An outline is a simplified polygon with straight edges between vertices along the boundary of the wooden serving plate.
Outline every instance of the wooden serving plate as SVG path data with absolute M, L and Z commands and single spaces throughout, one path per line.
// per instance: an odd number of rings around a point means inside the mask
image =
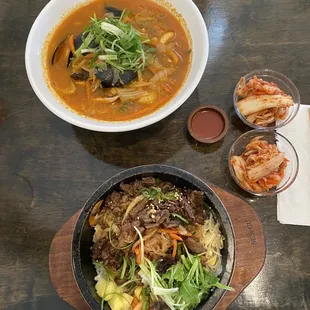
M 235 267 L 230 285 L 236 290 L 234 291 L 226 292 L 222 299 L 214 309 L 219 310 L 227 309 L 229 306 L 252 281 L 258 274 L 264 265 L 266 252 L 265 239 L 261 223 L 254 210 L 247 202 L 236 196 L 216 186 L 210 185 L 223 202 L 229 214 L 232 221 L 236 239 L 236 244 Z M 52 242 L 49 255 L 49 268 L 51 280 L 57 292 L 62 299 L 78 310 L 90 310 L 90 308 L 80 293 L 74 277 L 71 261 L 71 241 L 74 227 L 80 212 L 79 211 L 67 221 L 55 236 Z

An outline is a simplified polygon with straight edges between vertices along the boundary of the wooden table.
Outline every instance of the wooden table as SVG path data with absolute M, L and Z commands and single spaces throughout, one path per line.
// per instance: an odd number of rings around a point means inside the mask
M 61 225 L 79 209 L 93 190 L 109 177 L 126 168 L 144 164 L 163 163 L 183 168 L 215 184 L 237 192 L 251 202 L 263 222 L 267 243 L 267 257 L 265 267 L 257 278 L 232 305 L 230 309 L 310 309 L 310 228 L 279 225 L 276 219 L 276 198 L 254 199 L 247 196 L 230 180 L 227 164 L 228 150 L 235 139 L 248 129 L 236 116 L 232 103 L 233 89 L 240 76 L 256 68 L 270 68 L 283 73 L 293 79 L 300 91 L 303 103 L 310 103 L 309 71 L 310 27 L 310 0 L 268 0 L 264 1 L 228 0 L 196 1 L 207 23 L 210 37 L 210 55 L 206 71 L 198 87 L 187 102 L 171 116 L 153 126 L 134 132 L 115 134 L 96 133 L 72 126 L 57 118 L 43 106 L 32 91 L 25 73 L 24 52 L 27 35 L 36 16 L 48 1 L 44 0 L 0 0 L 1 75 L 0 110 L 0 279 L 0 309 L 66 310 L 70 308 L 57 295 L 50 282 L 48 270 L 48 254 L 51 240 Z M 214 104 L 225 110 L 230 120 L 229 132 L 223 141 L 211 146 L 200 145 L 191 139 L 186 130 L 186 120 L 191 111 L 200 104 Z

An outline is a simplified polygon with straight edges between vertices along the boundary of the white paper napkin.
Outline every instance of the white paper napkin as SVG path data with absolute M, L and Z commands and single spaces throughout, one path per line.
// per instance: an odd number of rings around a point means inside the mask
M 278 221 L 283 224 L 301 225 L 310 226 L 310 106 L 305 105 L 301 105 L 298 114 L 292 122 L 285 126 L 277 130 L 281 134 L 287 138 L 293 145 L 298 153 L 299 161 L 299 173 L 294 183 L 287 190 L 277 195 L 277 211 Z

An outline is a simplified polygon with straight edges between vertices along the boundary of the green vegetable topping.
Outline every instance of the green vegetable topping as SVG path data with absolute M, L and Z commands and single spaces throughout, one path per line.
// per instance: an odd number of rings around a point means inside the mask
M 147 310 L 148 308 L 148 301 L 147 288 L 143 287 L 142 290 L 142 310 Z
M 180 197 L 179 193 L 176 191 L 171 191 L 166 193 L 162 192 L 161 188 L 153 187 L 149 187 L 151 188 L 144 188 L 140 191 L 142 195 L 150 200 L 158 199 L 159 201 L 163 201 L 176 200 Z
M 178 262 L 177 264 L 169 268 L 167 272 L 162 276 L 162 279 L 167 279 L 168 281 L 168 286 L 171 287 L 172 287 L 173 283 L 173 281 L 176 281 L 181 282 L 185 280 L 185 273 L 184 266 L 182 263 Z
M 134 258 L 132 257 L 131 256 L 131 261 L 129 269 L 129 279 L 132 280 L 134 279 L 136 270 L 136 263 Z
M 160 299 L 164 301 L 171 309 L 192 309 L 197 306 L 210 291 L 212 287 L 216 287 L 228 290 L 232 290 L 232 288 L 221 284 L 218 278 L 207 270 L 203 265 L 199 256 L 190 254 L 184 245 L 186 255 L 181 255 L 181 261 L 171 267 L 162 275 L 158 274 L 154 264 L 146 258 L 144 264 L 140 265 L 140 275 L 143 283 L 150 286 L 151 294 L 151 298 Z
M 128 260 L 124 255 L 123 260 L 123 265 L 121 274 L 120 279 L 123 279 L 125 275 L 127 269 L 128 261 Z
M 104 306 L 105 300 L 103 297 L 101 300 L 101 310 L 104 310 Z
M 91 20 L 91 25 L 86 28 L 82 35 L 82 44 L 76 52 L 76 56 L 79 57 L 86 52 L 90 52 L 94 53 L 94 61 L 92 64 L 93 67 L 101 67 L 104 65 L 109 64 L 114 68 L 118 70 L 122 73 L 127 70 L 132 70 L 136 72 L 145 68 L 147 61 L 147 55 L 145 51 L 143 43 L 149 41 L 145 37 L 130 24 L 124 23 L 122 20 L 124 15 L 124 11 L 121 18 L 111 18 L 97 19 L 96 14 Z M 149 49 L 147 52 L 150 53 Z
M 180 215 L 175 213 L 170 214 L 175 217 L 176 217 L 182 221 L 187 224 L 189 224 L 189 221 Z

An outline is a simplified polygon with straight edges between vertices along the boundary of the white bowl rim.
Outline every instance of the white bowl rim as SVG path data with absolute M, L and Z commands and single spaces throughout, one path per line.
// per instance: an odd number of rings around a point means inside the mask
M 205 42 L 202 44 L 204 59 L 201 59 L 201 65 L 191 81 L 187 79 L 182 88 L 186 85 L 186 90 L 174 105 L 168 106 L 169 102 L 161 108 L 145 116 L 151 116 L 151 120 L 144 117 L 128 121 L 118 122 L 112 122 L 100 121 L 80 115 L 69 108 L 66 109 L 71 112 L 67 114 L 56 107 L 58 106 L 50 102 L 40 90 L 36 82 L 36 79 L 32 73 L 30 58 L 28 56 L 30 52 L 30 47 L 34 39 L 34 33 L 36 28 L 40 27 L 41 20 L 44 18 L 48 11 L 52 9 L 57 0 L 50 0 L 39 14 L 33 24 L 27 39 L 25 54 L 25 65 L 29 81 L 35 93 L 42 103 L 52 112 L 60 118 L 69 123 L 82 128 L 100 132 L 124 132 L 139 129 L 153 124 L 165 118 L 179 108 L 192 94 L 198 85 L 204 73 L 207 63 L 209 52 L 209 40 L 207 27 L 201 14 L 198 8 L 192 0 L 184 0 L 196 13 L 196 17 L 200 27 L 205 30 L 205 36 L 201 39 Z M 72 116 L 77 114 L 81 116 L 78 120 Z M 84 122 L 83 119 L 95 121 L 91 123 Z M 116 123 L 119 127 L 114 127 Z M 140 121 L 137 123 L 133 123 L 138 120 Z M 161 113 L 156 113 L 157 111 L 161 111 Z M 188 73 L 189 75 L 191 68 Z

